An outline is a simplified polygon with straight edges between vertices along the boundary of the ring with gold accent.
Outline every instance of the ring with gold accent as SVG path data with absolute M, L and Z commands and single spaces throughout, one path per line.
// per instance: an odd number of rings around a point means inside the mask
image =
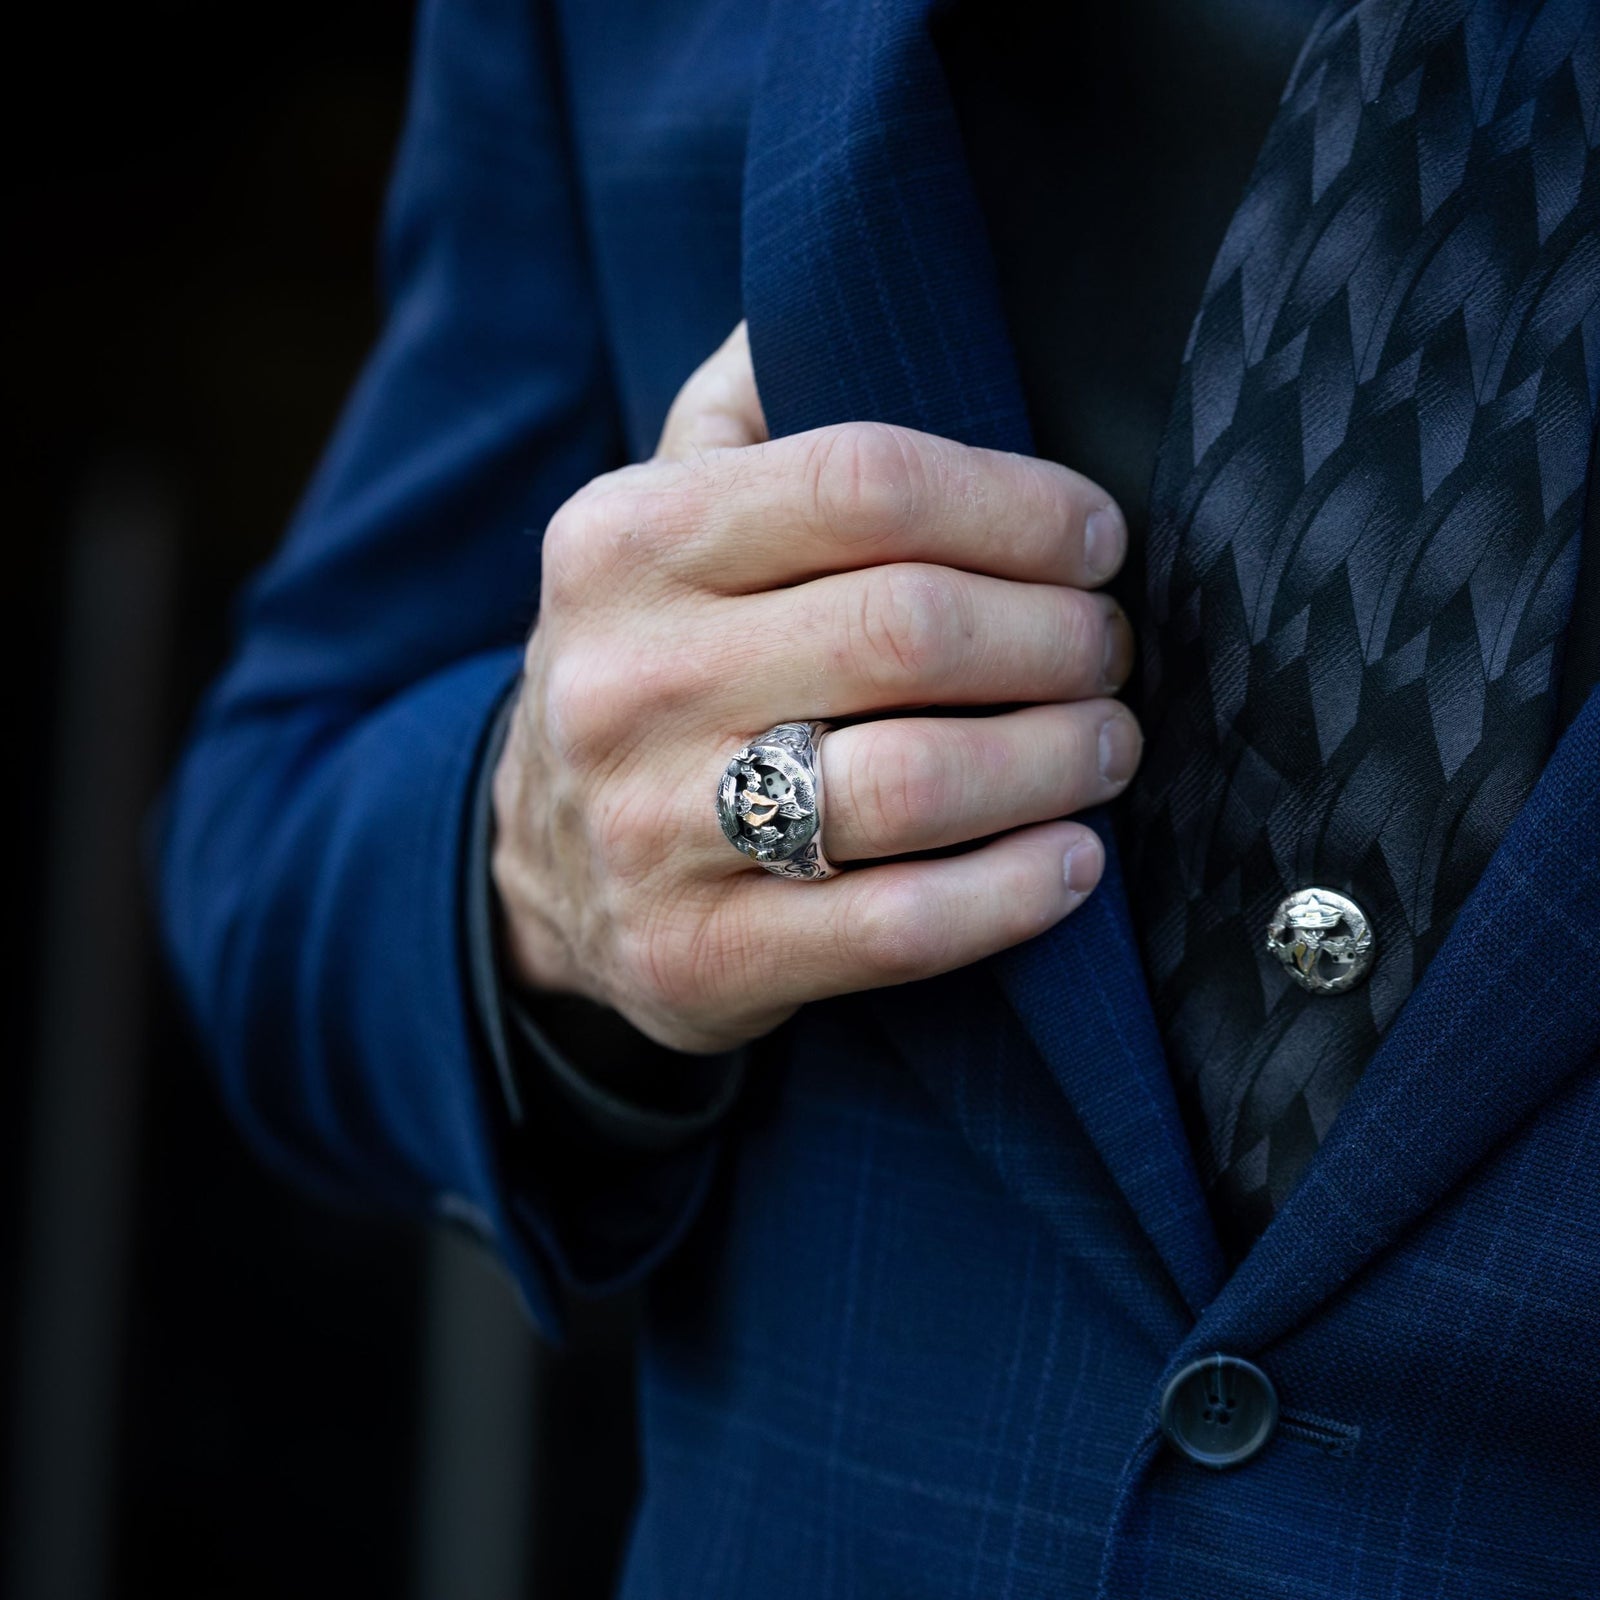
M 720 780 L 717 802 L 718 821 L 725 836 L 736 849 L 776 876 L 817 881 L 836 874 L 821 848 L 822 804 L 818 751 L 829 724 L 813 721 L 780 724 L 739 749 L 728 762 Z

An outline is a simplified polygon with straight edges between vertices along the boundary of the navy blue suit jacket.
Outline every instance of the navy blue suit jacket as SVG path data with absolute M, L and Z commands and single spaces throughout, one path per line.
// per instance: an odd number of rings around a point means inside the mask
M 283 549 L 243 602 L 236 656 L 204 708 L 173 791 L 163 862 L 168 937 L 237 1116 L 265 1155 L 307 1183 L 469 1222 L 505 1255 L 535 1317 L 550 1320 L 556 1283 L 596 1290 L 653 1273 L 642 1381 L 644 1492 L 623 1591 L 633 1597 L 1060 1596 L 1595 1596 L 1600 1584 L 1600 696 L 1590 698 L 1289 1203 L 1237 1270 L 1220 1253 L 1174 1104 L 1111 842 L 1106 882 L 1076 916 L 1034 944 L 945 981 L 811 1008 L 758 1052 L 755 1092 L 717 1161 L 701 1162 L 671 1230 L 640 1240 L 515 1156 L 465 992 L 460 853 L 478 750 L 537 608 L 540 528 L 564 497 L 594 475 L 648 452 L 679 383 L 744 314 L 773 431 L 872 417 L 1025 451 L 1030 432 L 923 0 L 814 0 L 767 9 L 744 0 L 427 0 L 386 234 L 387 325 Z M 1277 1383 L 1285 1419 L 1267 1450 L 1236 1472 L 1208 1473 L 1162 1445 L 1154 1411 L 1165 1379 L 1199 1352 L 1253 1357 Z M 1596 182 L 1595 9 L 1579 0 L 1454 0 L 1492 86 L 1531 53 L 1569 52 L 1588 139 L 1578 178 Z M 1321 27 L 1358 27 L 1376 80 L 1405 3 L 1334 4 Z M 1591 471 L 1581 429 L 1564 477 Z M 1590 318 L 1591 411 L 1600 335 Z

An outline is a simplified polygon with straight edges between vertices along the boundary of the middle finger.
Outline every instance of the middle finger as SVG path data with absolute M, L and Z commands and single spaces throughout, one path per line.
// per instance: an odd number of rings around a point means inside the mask
M 821 578 L 794 588 L 739 600 L 741 614 L 733 631 L 739 655 L 738 670 L 724 677 L 726 708 L 735 725 L 845 716 L 933 705 L 984 705 L 1075 700 L 1117 691 L 1131 670 L 1134 640 L 1125 616 L 1110 597 L 1070 588 L 1010 581 L 934 566 L 899 564 Z

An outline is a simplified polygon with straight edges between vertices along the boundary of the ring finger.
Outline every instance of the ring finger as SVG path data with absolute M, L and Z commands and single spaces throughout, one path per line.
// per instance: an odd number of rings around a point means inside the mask
M 1032 706 L 995 716 L 899 718 L 850 725 L 827 734 L 819 746 L 824 846 L 831 860 L 841 863 L 892 857 L 976 840 L 1030 824 L 1058 818 L 1110 799 L 1123 789 L 1137 766 L 1143 740 L 1133 714 L 1113 699 Z M 749 867 L 730 850 L 720 858 L 725 871 Z

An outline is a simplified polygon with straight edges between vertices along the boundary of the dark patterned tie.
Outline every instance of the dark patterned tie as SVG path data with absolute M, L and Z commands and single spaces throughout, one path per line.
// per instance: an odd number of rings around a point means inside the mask
M 1242 1249 L 1284 1201 L 1535 781 L 1552 745 L 1562 643 L 1571 605 L 1600 356 L 1600 1 L 1367 0 L 1331 8 L 1313 31 L 1211 275 L 1190 341 L 1153 488 L 1145 652 L 1148 747 L 1129 812 L 1130 875 L 1151 985 L 1198 1155 L 1226 1239 Z M 1349 894 L 1369 915 L 1378 950 L 1369 981 L 1345 994 L 1305 993 L 1265 949 L 1266 926 L 1283 896 L 1310 885 Z

